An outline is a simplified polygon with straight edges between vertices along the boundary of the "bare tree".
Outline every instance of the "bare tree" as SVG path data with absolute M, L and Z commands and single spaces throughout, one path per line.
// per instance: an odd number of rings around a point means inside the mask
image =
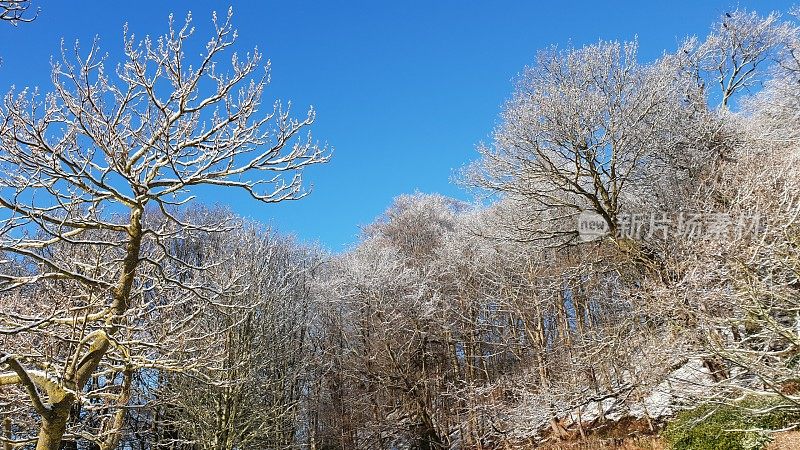
M 333 258 L 316 290 L 324 309 L 319 349 L 327 362 L 319 365 L 312 443 L 333 448 L 500 448 L 507 445 L 589 436 L 593 428 L 626 414 L 654 432 L 665 414 L 704 398 L 725 402 L 744 392 L 783 398 L 782 408 L 797 406 L 798 316 L 798 189 L 797 180 L 798 95 L 795 27 L 744 12 L 734 12 L 702 45 L 692 42 L 648 65 L 637 62 L 635 44 L 604 43 L 564 52 L 544 52 L 519 81 L 491 145 L 479 148 L 483 158 L 467 171 L 468 182 L 500 195 L 500 200 L 486 208 L 468 206 L 437 195 L 400 196 L 381 218 L 364 229 L 363 239 L 353 250 Z M 702 210 L 734 219 L 760 212 L 770 217 L 754 230 L 764 234 L 734 236 L 735 230 L 691 240 L 673 233 L 668 237 L 623 237 L 573 245 L 576 215 L 587 208 L 600 214 L 613 232 L 626 212 Z M 721 76 L 722 107 L 711 106 L 715 98 L 701 83 Z M 765 88 L 753 98 L 744 95 L 763 81 Z M 692 375 L 673 385 L 675 373 Z
M 591 210 L 602 216 L 612 234 L 618 229 L 618 216 L 634 193 L 650 185 L 664 164 L 664 155 L 676 145 L 687 140 L 681 130 L 692 129 L 675 121 L 694 121 L 698 111 L 689 79 L 676 78 L 680 60 L 669 55 L 650 65 L 641 65 L 636 61 L 637 43 L 602 42 L 588 47 L 561 52 L 553 50 L 540 53 L 534 66 L 527 68 L 517 84 L 513 98 L 506 105 L 502 115 L 503 123 L 495 132 L 494 145 L 478 147 L 483 158 L 467 171 L 467 182 L 512 197 L 520 198 L 527 205 L 526 212 L 538 225 L 529 239 L 565 242 L 575 238 L 575 219 L 582 210 Z
M 204 277 L 235 277 L 238 271 L 247 271 L 250 280 L 245 291 L 229 294 L 224 308 L 209 309 L 196 319 L 208 335 L 221 336 L 214 344 L 221 357 L 215 368 L 204 368 L 204 375 L 211 379 L 211 383 L 193 376 L 166 373 L 160 386 L 155 387 L 154 402 L 163 419 L 153 425 L 157 428 L 173 430 L 178 436 L 177 441 L 188 440 L 200 448 L 212 450 L 230 450 L 240 448 L 266 449 L 295 448 L 302 429 L 301 419 L 303 392 L 307 389 L 306 370 L 309 364 L 309 330 L 314 321 L 309 286 L 317 262 L 312 253 L 287 239 L 260 228 L 252 227 L 247 230 L 237 231 L 220 236 L 197 236 L 189 246 L 202 251 L 202 257 L 210 261 L 225 259 L 225 254 L 231 255 L 226 266 L 199 274 Z
M 383 216 L 365 229 L 364 240 L 353 250 L 334 259 L 326 269 L 320 292 L 328 319 L 325 353 L 330 362 L 317 395 L 328 400 L 318 416 L 320 444 L 339 448 L 451 448 L 455 447 L 484 448 L 520 442 L 539 434 L 542 427 L 550 427 L 554 436 L 565 437 L 576 431 L 564 419 L 573 413 L 590 409 L 595 421 L 603 412 L 598 400 L 628 396 L 635 390 L 629 375 L 661 381 L 653 371 L 635 369 L 647 358 L 643 348 L 658 327 L 652 318 L 659 313 L 634 302 L 635 284 L 643 279 L 613 244 L 556 250 L 517 240 L 487 239 L 487 228 L 496 227 L 495 206 L 485 209 L 470 207 L 441 196 L 418 194 L 399 197 Z M 513 428 L 524 421 L 537 430 L 533 435 Z
M 718 86 L 720 96 L 719 100 L 721 108 L 728 108 L 730 101 L 736 93 L 754 87 L 764 80 L 764 76 L 769 73 L 763 68 L 778 61 L 796 36 L 796 28 L 788 22 L 782 20 L 780 14 L 774 12 L 765 17 L 759 16 L 756 12 L 737 9 L 723 15 L 717 23 L 712 27 L 712 31 L 703 42 L 698 44 L 695 39 L 691 39 L 684 44 L 684 51 L 690 54 L 688 60 L 702 86 L 708 82 Z
M 31 7 L 31 0 L 4 0 L 0 2 L 0 20 L 4 20 L 9 22 L 15 26 L 19 24 L 33 21 L 38 15 L 38 10 L 32 15 L 28 14 Z
M 800 213 L 797 176 L 799 151 L 796 140 L 798 119 L 796 106 L 800 92 L 795 82 L 789 82 L 780 71 L 774 79 L 768 81 L 764 90 L 744 102 L 745 116 L 741 123 L 742 144 L 735 148 L 735 161 L 725 166 L 713 187 L 727 201 L 723 204 L 710 203 L 709 207 L 736 219 L 724 237 L 686 245 L 689 250 L 672 256 L 686 267 L 677 295 L 689 296 L 701 292 L 700 300 L 692 303 L 704 325 L 697 330 L 704 344 L 701 350 L 721 359 L 725 364 L 727 395 L 722 401 L 730 401 L 730 395 L 753 394 L 780 397 L 797 411 L 800 400 L 794 387 L 800 340 L 800 310 L 798 250 L 798 220 Z
M 203 365 L 217 363 L 193 344 L 194 320 L 204 306 L 224 302 L 223 293 L 241 291 L 249 274 L 237 271 L 218 283 L 185 274 L 220 265 L 225 261 L 197 262 L 186 258 L 169 243 L 183 239 L 192 231 L 219 232 L 238 226 L 224 216 L 210 222 L 183 219 L 175 212 L 193 199 L 192 189 L 199 186 L 238 188 L 259 202 L 272 203 L 305 197 L 300 170 L 328 160 L 327 152 L 309 138 L 296 138 L 313 120 L 313 110 L 302 120 L 296 120 L 278 103 L 263 112 L 262 98 L 270 73 L 262 70 L 260 53 L 230 54 L 230 73 L 223 72 L 221 60 L 237 40 L 229 11 L 226 20 L 213 19 L 214 31 L 198 61 L 190 62 L 185 48 L 193 32 L 191 17 L 177 27 L 170 18 L 168 34 L 138 41 L 125 30 L 123 63 L 109 71 L 95 41 L 87 53 L 62 51 L 63 60 L 53 65 L 54 92 L 42 96 L 37 90 L 12 91 L 5 97 L 0 120 L 0 203 L 7 211 L 0 224 L 5 265 L 0 281 L 3 293 L 0 334 L 5 335 L 0 384 L 24 388 L 28 404 L 40 421 L 37 449 L 57 449 L 65 436 L 86 437 L 80 421 L 89 420 L 96 424 L 92 436 L 102 449 L 116 449 L 125 415 L 131 377 L 143 369 L 200 373 Z M 159 323 L 158 334 L 142 331 L 152 323 Z M 12 440 L 31 439 L 18 433 Z

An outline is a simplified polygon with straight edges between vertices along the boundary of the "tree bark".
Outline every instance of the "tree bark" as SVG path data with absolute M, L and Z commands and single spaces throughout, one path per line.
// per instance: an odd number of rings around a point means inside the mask
M 120 318 L 129 308 L 130 295 L 139 261 L 142 238 L 142 223 L 143 207 L 136 207 L 132 209 L 128 229 L 129 239 L 118 282 L 112 293 L 112 309 L 116 316 L 113 320 L 109 333 L 115 333 L 120 325 Z M 74 395 L 66 394 L 58 402 L 53 404 L 50 413 L 42 417 L 42 423 L 37 441 L 36 450 L 59 450 L 69 417 L 70 411 L 75 399 Z M 66 381 L 75 386 L 76 390 L 81 389 L 88 381 L 101 362 L 110 345 L 108 336 L 102 335 L 96 338 L 90 346 L 87 353 L 74 370 L 68 372 Z
M 10 441 L 11 437 L 12 437 L 11 432 L 11 419 L 7 417 L 3 422 L 3 436 L 6 440 L 3 446 L 4 450 L 12 450 L 12 445 Z
M 37 441 L 36 450 L 59 450 L 65 433 L 71 407 L 74 399 L 69 396 L 71 398 L 66 398 L 53 405 L 51 413 L 42 418 L 42 422 Z

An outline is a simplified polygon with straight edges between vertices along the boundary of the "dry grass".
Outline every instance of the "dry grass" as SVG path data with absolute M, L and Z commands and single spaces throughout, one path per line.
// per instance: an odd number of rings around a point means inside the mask
M 669 450 L 664 442 L 657 437 L 647 436 L 641 436 L 643 437 L 633 438 L 605 440 L 593 438 L 580 442 L 558 443 L 550 444 L 535 448 L 543 450 Z M 791 431 L 775 433 L 775 440 L 767 446 L 765 450 L 800 450 L 800 431 Z
M 585 441 L 572 442 L 566 443 L 555 443 L 536 448 L 538 449 L 549 450 L 667 450 L 666 446 L 660 438 L 652 436 L 644 436 L 622 439 L 608 439 L 590 438 Z M 800 447 L 789 447 L 793 449 Z
M 775 440 L 766 447 L 766 450 L 795 450 L 800 449 L 800 431 L 792 431 L 788 432 L 776 433 Z

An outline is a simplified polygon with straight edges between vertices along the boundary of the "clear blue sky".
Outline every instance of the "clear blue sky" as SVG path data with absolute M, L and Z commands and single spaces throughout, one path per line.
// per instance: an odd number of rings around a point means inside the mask
M 299 115 L 312 103 L 317 111 L 314 135 L 335 147 L 333 162 L 306 172 L 306 181 L 314 184 L 312 195 L 298 202 L 265 206 L 240 195 L 208 193 L 202 201 L 229 204 L 236 212 L 337 252 L 355 242 L 361 225 L 369 223 L 389 205 L 394 196 L 416 190 L 469 198 L 450 181 L 456 170 L 476 157 L 475 144 L 488 139 L 504 100 L 510 95 L 514 76 L 532 60 L 536 51 L 552 44 L 577 46 L 603 39 L 629 40 L 638 35 L 642 59 L 653 59 L 688 35 L 704 36 L 713 20 L 736 5 L 764 12 L 789 9 L 793 1 L 563 1 L 384 1 L 314 2 L 254 0 L 232 2 L 242 52 L 257 45 L 272 62 L 272 86 L 267 92 L 267 105 L 275 98 L 292 101 Z M 0 27 L 1 52 L 0 91 L 5 92 L 12 86 L 39 86 L 49 91 L 49 57 L 58 53 L 60 39 L 88 41 L 99 34 L 102 48 L 113 57 L 121 53 L 121 29 L 125 21 L 136 35 L 164 33 L 170 11 L 180 20 L 191 9 L 199 38 L 207 36 L 212 9 L 224 14 L 230 3 L 192 0 L 93 1 L 33 0 L 42 10 L 34 24 Z

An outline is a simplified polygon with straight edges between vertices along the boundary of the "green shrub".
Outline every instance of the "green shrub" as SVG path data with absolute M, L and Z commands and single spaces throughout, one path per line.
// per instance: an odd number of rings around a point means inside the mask
M 734 405 L 706 405 L 679 413 L 668 425 L 663 434 L 667 442 L 673 450 L 761 450 L 772 440 L 770 430 L 777 430 L 800 422 L 800 411 L 785 404 L 780 399 L 751 397 Z M 755 413 L 750 410 L 763 410 L 779 407 L 764 413 Z

